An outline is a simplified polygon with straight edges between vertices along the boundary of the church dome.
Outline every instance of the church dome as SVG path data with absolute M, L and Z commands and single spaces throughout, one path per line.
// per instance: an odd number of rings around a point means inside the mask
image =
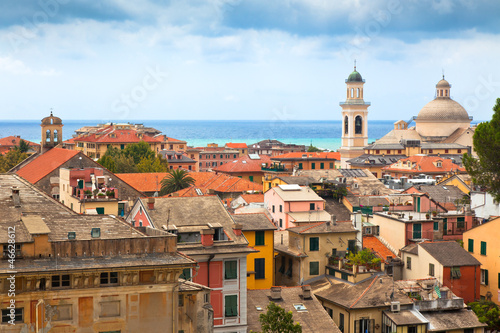
M 451 88 L 451 86 L 448 81 L 447 82 L 444 78 L 438 82 L 436 86 L 436 88 Z
M 470 121 L 469 116 L 467 112 L 460 104 L 453 100 L 449 98 L 437 98 L 432 101 L 426 104 L 420 111 L 417 117 L 417 121 L 436 122 L 440 122 L 444 121 L 448 122 L 463 121 Z
M 346 82 L 363 82 L 363 80 L 361 74 L 355 70 L 348 76 L 348 78 Z
M 52 115 L 52 111 L 50 115 L 50 116 L 43 118 L 41 122 L 43 126 L 44 125 L 57 124 L 62 124 L 62 120 L 59 118 Z

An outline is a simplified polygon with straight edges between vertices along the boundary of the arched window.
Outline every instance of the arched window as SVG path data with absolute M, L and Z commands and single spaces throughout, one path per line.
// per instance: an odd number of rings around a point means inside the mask
M 58 141 L 58 131 L 56 130 L 54 130 L 54 141 Z
M 351 88 L 351 96 L 349 97 L 353 98 L 354 96 L 354 88 Z
M 46 133 L 46 142 L 50 142 L 51 138 L 51 134 L 50 130 L 47 130 Z
M 362 117 L 360 116 L 356 116 L 355 121 L 355 134 L 362 134 Z
M 344 130 L 345 134 L 348 134 L 348 116 L 345 116 L 344 125 Z
M 357 88 L 357 98 L 360 98 L 360 88 Z

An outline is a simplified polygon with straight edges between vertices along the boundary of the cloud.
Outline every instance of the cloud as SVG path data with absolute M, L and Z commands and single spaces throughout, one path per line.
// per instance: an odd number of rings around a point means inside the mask
M 23 63 L 22 61 L 8 57 L 3 57 L 5 58 L 0 58 L 0 71 L 6 72 L 12 74 L 28 74 L 32 73 L 32 70 Z

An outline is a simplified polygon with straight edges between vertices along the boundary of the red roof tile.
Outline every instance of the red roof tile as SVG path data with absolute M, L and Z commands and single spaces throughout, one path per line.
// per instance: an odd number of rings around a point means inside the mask
M 418 173 L 446 173 L 454 170 L 465 172 L 465 168 L 457 165 L 452 160 L 436 156 L 418 155 L 412 156 L 398 161 L 398 162 L 382 168 L 383 169 L 389 172 Z M 405 164 L 409 161 L 413 167 L 409 168 L 401 168 L 400 165 Z M 436 165 L 438 161 L 441 161 L 441 167 L 437 167 Z
M 40 144 L 36 143 L 23 139 L 18 136 L 7 136 L 9 137 L 0 138 L 0 146 L 19 146 L 19 143 L 21 139 L 26 142 L 29 146 L 40 146 Z
M 37 157 L 21 168 L 15 173 L 27 180 L 33 184 L 37 183 L 40 180 L 54 170 L 79 153 L 78 151 L 58 148 L 52 148 L 52 149 Z
M 97 131 L 91 135 L 75 138 L 75 142 L 86 142 L 109 143 L 137 143 L 143 141 L 150 143 L 158 143 L 162 141 L 161 137 L 157 138 L 152 137 L 146 134 L 139 136 L 137 131 L 132 129 L 116 129 L 111 125 Z
M 262 172 L 262 164 L 271 163 L 271 158 L 266 155 L 260 155 L 258 159 L 251 159 L 248 155 L 244 155 L 236 159 L 224 164 L 216 168 L 215 171 L 218 171 L 226 173 L 234 173 L 257 172 Z
M 241 196 L 245 201 L 247 204 L 252 203 L 263 203 L 264 201 L 264 194 L 242 194 Z
M 248 148 L 246 143 L 233 143 L 229 142 L 231 143 L 226 143 L 226 145 L 225 146 L 229 148 L 237 149 Z
M 374 236 L 372 235 L 364 235 L 363 238 L 363 247 L 367 248 L 375 252 L 376 255 L 384 261 L 386 261 L 388 256 L 392 256 L 392 259 L 396 257 L 394 253 L 390 250 Z

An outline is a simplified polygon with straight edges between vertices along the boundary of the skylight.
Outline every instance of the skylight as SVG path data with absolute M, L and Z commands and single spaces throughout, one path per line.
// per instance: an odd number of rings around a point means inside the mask
M 296 304 L 293 304 L 294 308 L 298 311 L 307 311 L 307 309 L 304 304 L 300 303 Z

